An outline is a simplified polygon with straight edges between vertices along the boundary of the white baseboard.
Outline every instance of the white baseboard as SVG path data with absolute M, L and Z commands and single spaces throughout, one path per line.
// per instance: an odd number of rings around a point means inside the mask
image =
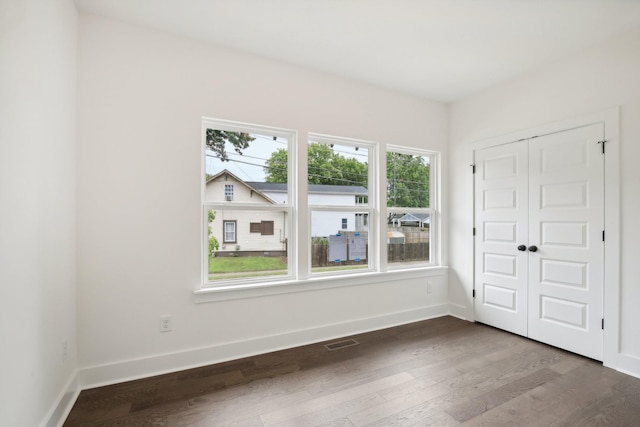
M 172 353 L 156 355 L 97 366 L 87 367 L 80 370 L 80 384 L 83 389 L 91 388 L 123 382 L 237 359 L 347 336 L 444 316 L 450 313 L 449 304 L 441 304 L 413 310 L 390 313 L 379 316 L 326 325 L 314 328 L 287 332 L 282 334 L 260 337 L 244 341 L 226 343 Z
M 469 309 L 466 307 L 461 305 L 455 304 L 449 304 L 449 315 L 458 318 L 462 320 L 470 321 L 474 322 L 473 317 L 469 315 Z
M 62 427 L 66 419 L 77 399 L 80 393 L 81 389 L 79 382 L 79 370 L 76 369 L 61 392 L 56 402 L 49 412 L 45 419 L 41 424 L 41 427 Z
M 640 358 L 635 356 L 623 353 L 620 353 L 617 358 L 617 367 L 613 367 L 618 370 L 618 371 L 637 378 L 640 378 Z

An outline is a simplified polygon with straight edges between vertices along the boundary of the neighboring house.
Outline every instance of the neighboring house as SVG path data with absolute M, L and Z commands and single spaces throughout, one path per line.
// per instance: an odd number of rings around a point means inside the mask
M 344 212 L 335 211 L 331 212 L 323 212 L 315 211 L 311 225 L 311 237 L 327 237 L 343 231 L 368 231 L 368 214 L 364 213 Z M 368 193 L 366 188 L 362 186 L 349 186 L 309 184 L 308 189 L 308 205 L 335 206 L 347 206 L 351 207 L 366 203 Z M 287 203 L 287 184 L 279 183 L 253 182 L 246 182 L 249 186 L 259 190 L 266 196 L 280 203 Z
M 242 210 L 233 210 L 232 205 L 236 203 L 277 204 L 275 200 L 250 185 L 227 170 L 223 170 L 206 181 L 205 200 L 213 202 L 223 202 L 229 204 L 229 208 L 223 208 L 215 210 L 215 218 L 211 225 L 212 234 L 217 238 L 220 246 L 218 252 L 231 254 L 248 255 L 286 256 L 287 244 L 287 221 L 286 214 L 281 212 Z
M 430 215 L 422 213 L 407 213 L 403 215 L 392 216 L 389 222 L 395 227 L 411 226 L 416 227 L 424 228 L 429 226 L 430 222 Z
M 233 203 L 279 204 L 287 203 L 287 184 L 244 181 L 229 171 L 224 170 L 206 180 L 205 201 L 229 203 L 229 208 L 217 209 L 211 227 L 213 235 L 218 239 L 220 245 L 219 252 L 258 255 L 286 256 L 288 233 L 286 213 L 264 211 L 232 210 Z M 314 212 L 311 232 L 313 237 L 327 237 L 342 231 L 368 231 L 368 218 L 367 213 L 337 212 Z M 366 201 L 367 189 L 361 186 L 317 185 L 309 185 L 309 203 L 324 206 L 356 206 Z

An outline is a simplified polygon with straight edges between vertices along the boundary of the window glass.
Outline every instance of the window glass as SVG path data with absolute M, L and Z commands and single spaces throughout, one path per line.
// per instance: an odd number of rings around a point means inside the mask
M 203 244 L 202 270 L 204 286 L 224 285 L 228 282 L 251 283 L 306 278 L 319 275 L 337 276 L 375 271 L 381 272 L 406 267 L 422 267 L 436 264 L 434 247 L 437 237 L 438 212 L 434 190 L 434 165 L 438 158 L 436 153 L 411 148 L 310 133 L 307 143 L 306 184 L 298 171 L 306 169 L 297 163 L 295 131 L 210 119 L 203 119 L 203 143 L 202 220 Z M 298 271 L 297 265 L 308 265 L 308 271 Z M 297 197 L 301 197 L 308 203 L 296 204 Z M 306 256 L 308 261 L 299 263 L 300 256 Z M 298 229 L 305 230 L 305 235 L 298 235 Z
M 368 176 L 369 148 L 364 146 L 312 141 L 308 145 L 308 199 L 310 205 L 337 206 L 355 206 L 356 204 L 366 206 L 368 201 Z
M 275 277 L 290 275 L 289 234 L 294 221 L 291 217 L 287 156 L 291 135 L 281 131 L 262 131 L 257 127 L 206 123 L 205 133 L 203 206 L 207 220 L 206 239 L 208 248 L 203 269 L 207 282 L 212 284 L 232 280 L 271 280 Z
M 388 211 L 386 224 L 387 260 L 390 266 L 408 266 L 424 264 L 432 262 L 431 251 L 433 210 L 430 198 L 432 194 L 431 187 L 431 155 L 412 154 L 392 151 L 387 151 L 387 201 Z
M 228 201 L 232 201 L 233 199 L 233 185 L 231 184 L 225 184 L 224 186 L 225 196 L 225 200 Z
M 407 207 L 430 208 L 430 188 L 431 160 L 430 156 L 424 155 L 405 154 L 397 152 L 390 151 L 386 153 L 387 163 L 387 207 Z
M 371 268 L 369 251 L 371 246 L 369 241 L 368 218 L 371 213 L 369 206 L 370 191 L 369 172 L 371 146 L 364 143 L 347 141 L 335 138 L 311 140 L 308 145 L 308 199 L 310 207 L 311 229 L 311 273 L 325 273 L 330 272 L 335 274 Z
M 223 230 L 224 240 L 222 240 L 226 243 L 235 243 L 236 241 L 236 221 L 224 221 L 223 224 Z

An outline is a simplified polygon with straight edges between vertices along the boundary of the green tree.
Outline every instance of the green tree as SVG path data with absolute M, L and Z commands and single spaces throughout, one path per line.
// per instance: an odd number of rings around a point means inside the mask
M 336 185 L 361 185 L 367 188 L 367 180 L 368 168 L 366 163 L 359 162 L 355 159 L 345 157 L 333 151 L 330 147 L 325 144 L 317 143 L 311 143 L 308 147 L 308 183 L 313 184 Z M 277 149 L 266 162 L 264 168 L 267 182 L 280 183 L 287 182 L 287 162 L 288 158 L 286 149 Z
M 219 249 L 219 242 L 213 234 L 212 229 L 212 224 L 215 219 L 215 212 L 210 210 L 208 212 L 208 231 L 209 253 L 209 257 L 213 256 L 214 252 Z
M 248 147 L 250 142 L 256 139 L 249 134 L 242 132 L 235 132 L 210 129 L 206 129 L 206 145 L 209 150 L 213 151 L 216 156 L 223 161 L 229 161 L 228 154 L 226 150 L 226 142 L 230 143 L 238 154 L 242 154 L 242 151 Z
M 276 150 L 271 154 L 270 158 L 266 160 L 265 165 L 263 169 L 266 175 L 265 180 L 271 183 L 286 183 L 288 179 L 287 173 L 288 167 L 288 159 L 287 150 L 282 148 Z
M 387 206 L 392 207 L 429 207 L 430 165 L 426 162 L 424 157 L 415 155 L 387 152 Z

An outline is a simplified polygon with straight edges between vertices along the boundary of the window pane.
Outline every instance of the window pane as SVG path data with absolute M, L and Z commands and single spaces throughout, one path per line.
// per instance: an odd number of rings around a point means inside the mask
M 387 207 L 411 207 L 430 208 L 430 178 L 431 162 L 430 156 L 424 156 L 405 154 L 394 152 L 387 152 Z
M 368 157 L 369 149 L 364 146 L 353 146 L 337 144 L 328 144 L 312 141 L 308 144 L 308 200 L 310 205 L 331 206 L 366 206 L 368 202 Z
M 224 221 L 223 223 L 224 233 L 224 237 L 223 242 L 228 243 L 235 243 L 236 241 L 236 222 L 234 221 Z
M 288 142 L 287 138 L 256 133 L 235 132 L 211 129 L 206 129 L 205 178 L 206 182 L 205 197 L 205 202 L 230 202 L 272 204 L 288 204 L 288 182 L 287 152 Z
M 350 270 L 368 268 L 368 231 L 366 225 L 356 228 L 342 228 L 346 225 L 356 224 L 355 216 L 359 214 L 361 218 L 368 217 L 368 213 L 357 214 L 350 212 L 326 211 L 313 211 L 311 217 L 312 238 L 311 243 L 312 272 L 316 273 L 343 270 Z
M 260 211 L 236 209 L 209 209 L 209 248 L 208 275 L 210 281 L 255 277 L 284 275 L 288 274 L 287 265 L 288 254 L 287 211 Z M 273 232 L 269 234 L 251 232 L 256 224 L 262 227 L 266 222 Z
M 402 213 L 393 213 L 388 216 L 387 233 L 388 257 L 388 263 L 419 264 L 430 262 L 430 246 L 431 214 L 404 212 Z

